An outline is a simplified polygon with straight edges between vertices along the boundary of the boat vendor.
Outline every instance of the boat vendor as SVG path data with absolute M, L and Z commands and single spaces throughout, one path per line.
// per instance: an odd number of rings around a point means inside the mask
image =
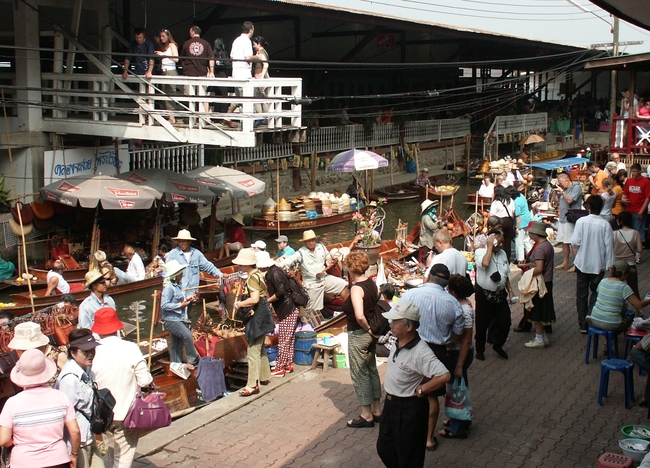
M 288 237 L 285 235 L 280 235 L 275 241 L 278 246 L 278 251 L 275 258 L 280 258 L 284 256 L 294 255 L 295 251 L 288 243 Z
M 226 258 L 246 247 L 246 235 L 243 229 L 244 224 L 243 215 L 240 213 L 234 213 L 231 218 L 232 219 L 232 223 L 228 225 L 217 220 L 217 222 L 226 228 L 230 229 L 231 234 L 229 239 L 224 243 L 218 255 L 218 259 Z
M 325 294 L 340 295 L 344 301 L 349 295 L 347 283 L 344 279 L 326 273 L 337 261 L 332 259 L 324 244 L 316 242 L 317 236 L 313 230 L 303 231 L 302 241 L 305 245 L 292 255 L 277 259 L 275 264 L 282 268 L 287 268 L 296 262 L 300 263 L 303 285 L 310 298 L 306 308 L 310 310 L 319 310 L 323 308 Z
M 368 209 L 367 216 L 370 217 L 374 215 L 377 222 L 376 226 L 374 227 L 374 231 L 378 233 L 377 240 L 379 243 L 383 233 L 384 225 L 384 221 L 385 213 L 382 211 L 377 211 L 378 205 L 376 201 L 372 201 L 367 205 Z
M 494 188 L 495 186 L 490 175 L 486 174 L 483 179 L 481 186 L 478 191 L 478 196 L 492 199 L 494 195 Z
M 46 278 L 47 284 L 47 288 L 45 294 L 47 296 L 57 294 L 67 294 L 71 292 L 77 292 L 82 290 L 82 283 L 77 283 L 69 284 L 63 277 L 62 273 L 65 267 L 63 263 L 60 259 L 54 261 L 51 269 L 48 273 Z
M 363 188 L 358 180 L 357 176 L 353 175 L 351 184 L 347 187 L 346 192 L 350 197 L 358 200 L 367 201 Z
M 524 180 L 521 174 L 517 165 L 513 163 L 510 171 L 504 173 L 505 175 L 504 185 L 507 187 L 510 186 L 514 186 L 516 181 L 523 182 Z
M 129 262 L 126 273 L 133 281 L 139 281 L 145 279 L 145 268 L 142 259 L 132 246 L 126 245 L 123 251 Z
M 431 200 L 426 200 L 421 203 L 421 220 L 420 227 L 418 261 L 422 264 L 434 246 L 433 239 L 433 235 L 436 229 L 434 209 L 438 204 Z
M 113 299 L 106 294 L 107 288 L 107 281 L 99 270 L 91 269 L 85 276 L 85 287 L 91 290 L 89 295 L 79 306 L 79 313 L 78 322 L 79 328 L 91 328 L 93 325 L 95 312 L 101 308 L 107 307 L 115 309 L 115 303 Z
M 172 239 L 177 242 L 177 247 L 173 249 L 167 254 L 166 261 L 168 263 L 175 260 L 182 265 L 188 266 L 183 275 L 182 282 L 182 288 L 188 295 L 197 292 L 190 289 L 199 286 L 200 276 L 200 270 L 216 277 L 224 276 L 214 264 L 207 260 L 203 254 L 195 248 L 191 247 L 191 242 L 195 240 L 190 234 L 189 230 L 181 230 L 178 235 Z
M 432 185 L 428 175 L 429 170 L 427 169 L 429 168 L 423 168 L 421 171 L 420 175 L 416 177 L 415 182 L 416 185 L 423 186 L 423 187 L 430 186 Z

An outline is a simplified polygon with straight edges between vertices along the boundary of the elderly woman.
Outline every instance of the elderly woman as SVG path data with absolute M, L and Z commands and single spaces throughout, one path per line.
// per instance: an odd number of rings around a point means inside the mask
M 48 467 L 59 468 L 75 466 L 80 448 L 80 432 L 73 407 L 65 393 L 52 388 L 47 384 L 57 371 L 56 364 L 38 349 L 30 349 L 23 353 L 10 375 L 11 381 L 24 390 L 8 399 L 0 415 L 0 444 L 4 447 L 14 446 L 11 456 L 11 466 L 15 468 L 31 468 Z M 70 453 L 64 440 L 64 428 L 68 431 L 71 448 Z
M 265 281 L 262 274 L 256 267 L 257 261 L 254 250 L 250 248 L 241 249 L 233 261 L 234 265 L 239 265 L 241 271 L 247 274 L 247 278 L 243 294 L 248 297 L 240 301 L 236 301 L 234 306 L 238 313 L 238 318 L 244 322 L 246 327 L 245 335 L 249 345 L 247 354 L 248 366 L 248 377 L 247 386 L 240 390 L 239 394 L 244 397 L 259 393 L 259 384 L 268 385 L 271 376 L 270 366 L 264 344 L 265 334 L 274 331 L 274 324 L 271 310 L 266 299 L 267 293 Z M 250 312 L 245 314 L 239 309 L 251 308 Z
M 626 282 L 630 269 L 630 265 L 624 260 L 617 260 L 614 264 L 611 277 L 603 279 L 598 285 L 596 302 L 590 314 L 586 318 L 587 326 L 593 326 L 605 330 L 610 330 L 617 334 L 624 332 L 631 326 L 632 319 L 626 316 L 626 301 L 630 303 L 634 308 L 640 309 L 650 304 L 650 299 L 641 301 Z
M 528 321 L 532 323 L 536 334 L 535 338 L 524 345 L 529 348 L 543 348 L 550 343 L 546 333 L 545 327 L 554 323 L 556 319 L 553 296 L 554 248 L 547 239 L 546 225 L 538 221 L 534 221 L 528 233 L 534 244 L 524 261 L 520 263 L 520 268 L 533 269 L 532 276 L 542 275 L 547 292 L 541 298 L 538 291 L 532 298 L 532 310 L 524 311 Z
M 476 249 L 475 256 L 477 273 L 476 280 L 476 333 L 475 337 L 476 345 L 476 359 L 485 360 L 486 335 L 491 322 L 494 321 L 493 349 L 500 359 L 507 360 L 509 355 L 501 347 L 506 343 L 511 322 L 511 315 L 508 303 L 508 293 L 512 296 L 512 288 L 509 281 L 508 275 L 510 271 L 508 259 L 502 248 L 504 244 L 504 237 L 502 232 L 494 229 L 487 239 L 487 247 Z
M 186 308 L 194 301 L 198 299 L 198 292 L 187 297 L 181 285 L 183 273 L 186 267 L 175 260 L 171 260 L 166 264 L 165 269 L 164 287 L 161 298 L 161 308 L 162 318 L 165 328 L 170 332 L 171 338 L 170 359 L 171 363 L 170 370 L 187 379 L 187 372 L 182 368 L 182 351 L 184 347 L 188 363 L 184 366 L 189 370 L 193 370 L 198 363 L 199 358 L 194 345 L 194 338 L 186 323 L 190 322 Z
M 69 359 L 56 380 L 55 388 L 66 394 L 75 411 L 76 419 L 80 429 L 81 437 L 79 455 L 77 461 L 77 468 L 85 468 L 90 467 L 93 453 L 99 454 L 95 437 L 91 430 L 90 423 L 94 394 L 92 387 L 94 378 L 91 367 L 95 354 L 95 348 L 100 345 L 93 337 L 91 330 L 87 329 L 74 329 L 69 336 L 70 343 L 68 351 Z M 65 437 L 69 450 L 71 449 L 69 435 Z
M 371 331 L 368 320 L 374 313 L 375 307 L 379 299 L 378 289 L 373 280 L 366 276 L 366 272 L 370 265 L 368 256 L 360 251 L 352 251 L 345 259 L 344 264 L 348 269 L 352 286 L 349 297 L 344 301 L 342 308 L 346 316 L 348 325 L 348 346 L 350 366 L 350 372 L 354 387 L 361 404 L 361 415 L 353 420 L 346 422 L 348 427 L 357 428 L 374 427 L 374 423 L 379 421 L 381 414 L 380 400 L 381 394 L 381 386 L 375 358 L 377 338 Z

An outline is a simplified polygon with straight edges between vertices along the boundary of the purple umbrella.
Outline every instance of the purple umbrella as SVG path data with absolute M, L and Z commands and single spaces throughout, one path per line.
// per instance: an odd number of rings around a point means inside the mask
M 375 169 L 388 166 L 388 160 L 373 152 L 364 150 L 353 149 L 338 154 L 333 158 L 328 166 L 331 169 L 336 172 L 350 172 Z

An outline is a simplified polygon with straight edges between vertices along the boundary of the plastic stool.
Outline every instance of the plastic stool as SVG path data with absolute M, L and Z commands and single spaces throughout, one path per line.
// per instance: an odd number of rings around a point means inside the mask
M 620 454 L 610 453 L 604 453 L 598 460 L 597 468 L 630 468 L 634 466 L 634 462 L 632 458 Z
M 633 371 L 633 363 L 625 360 L 617 359 L 610 359 L 601 361 L 601 375 L 598 399 L 598 405 L 602 406 L 603 402 L 602 401 L 603 397 L 607 397 L 608 390 L 609 376 L 609 371 L 616 371 L 620 372 L 624 375 L 625 387 L 625 405 L 626 409 L 631 409 L 631 404 L 634 400 Z
M 585 357 L 585 364 L 588 364 L 590 347 L 592 341 L 592 337 L 594 337 L 593 346 L 593 358 L 597 358 L 598 346 L 598 336 L 604 336 L 607 341 L 607 358 L 612 360 L 612 340 L 614 343 L 615 356 L 618 360 L 618 341 L 614 335 L 614 331 L 600 329 L 591 325 L 588 330 L 588 338 Z

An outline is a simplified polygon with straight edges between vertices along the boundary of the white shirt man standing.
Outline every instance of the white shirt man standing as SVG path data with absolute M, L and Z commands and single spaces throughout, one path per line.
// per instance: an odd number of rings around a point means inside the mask
M 127 268 L 126 273 L 135 281 L 139 281 L 144 279 L 146 271 L 142 259 L 132 246 L 126 246 L 124 249 L 124 253 L 129 260 L 129 264 Z
M 249 21 L 245 21 L 242 25 L 242 34 L 233 41 L 230 57 L 233 59 L 232 64 L 232 79 L 247 80 L 252 78 L 251 70 L 252 66 L 251 61 L 255 59 L 253 53 L 253 49 L 251 39 L 254 33 L 254 27 L 253 23 Z M 226 113 L 231 113 L 241 106 L 241 103 L 231 103 Z M 224 120 L 224 124 L 231 128 L 238 128 L 237 124 L 231 120 Z M 236 96 L 241 97 L 243 94 L 243 88 L 236 86 L 235 91 Z

